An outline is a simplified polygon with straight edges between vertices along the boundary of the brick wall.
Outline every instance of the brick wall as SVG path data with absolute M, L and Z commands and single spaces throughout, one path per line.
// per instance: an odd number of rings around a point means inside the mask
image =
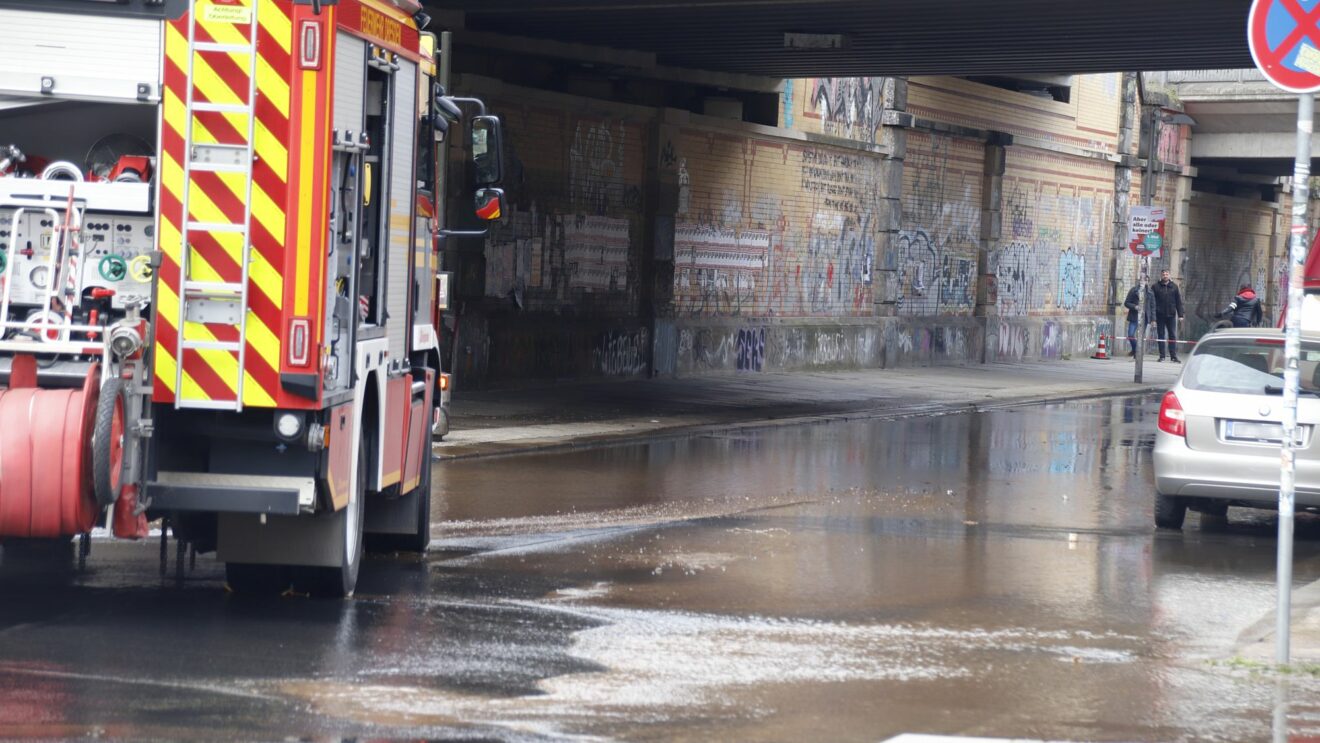
M 1096 315 L 1106 313 L 1113 188 L 1113 168 L 1112 164 L 1017 146 L 1008 148 L 1006 170 L 1003 181 L 1004 205 L 1002 230 L 991 265 L 994 289 L 991 297 L 1001 315 Z
M 555 103 L 497 96 L 486 101 L 505 121 L 510 215 L 492 230 L 485 242 L 484 296 L 505 300 L 516 290 L 522 309 L 534 312 L 552 312 L 570 308 L 577 315 L 625 317 L 637 315 L 641 249 L 643 176 L 647 154 L 646 141 L 652 112 L 589 103 L 584 99 L 565 99 Z
M 903 190 L 900 231 L 889 255 L 898 283 L 895 301 L 897 314 L 908 316 L 947 315 L 972 315 L 975 305 L 982 208 L 982 184 L 984 177 L 984 144 L 978 141 L 923 132 L 911 132 L 906 139 L 906 158 L 903 164 Z
M 1089 355 L 1100 333 L 1109 333 L 1138 265 L 1133 255 L 1115 251 L 1127 205 L 1140 202 L 1141 172 L 1120 162 L 1121 75 L 1074 76 L 1067 102 L 951 78 L 786 80 L 777 128 L 508 86 L 473 77 L 458 89 L 479 94 L 506 121 L 510 215 L 483 242 L 467 245 L 455 365 L 465 383 L 572 377 L 841 368 Z M 1270 287 L 1266 296 L 1277 299 L 1280 262 L 1279 209 L 1258 199 L 1192 194 L 1190 175 L 1172 169 L 1156 177 L 1154 202 L 1171 210 L 1166 252 L 1151 267 L 1170 267 L 1184 286 L 1195 331 L 1246 281 Z M 1156 146 L 1162 161 L 1187 166 L 1188 128 L 1166 127 Z
M 677 163 L 679 186 L 674 235 L 673 311 L 678 318 L 761 317 L 864 317 L 873 314 L 873 277 L 879 228 L 877 210 L 882 192 L 882 157 L 868 152 L 789 139 L 739 134 L 722 129 L 688 126 L 679 128 L 663 147 Z
M 1195 193 L 1189 209 L 1191 225 L 1188 248 L 1179 271 L 1187 318 L 1187 330 L 1198 335 L 1215 321 L 1214 315 L 1224 308 L 1243 284 L 1251 284 L 1264 294 L 1268 285 L 1279 280 L 1278 272 L 1287 263 L 1273 261 L 1273 252 L 1276 209 L 1274 204 L 1259 200 Z

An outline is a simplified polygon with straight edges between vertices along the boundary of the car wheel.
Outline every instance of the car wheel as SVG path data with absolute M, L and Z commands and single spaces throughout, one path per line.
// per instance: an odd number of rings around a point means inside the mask
M 1182 498 L 1157 494 L 1155 502 L 1155 523 L 1158 528 L 1177 530 L 1181 529 L 1185 519 L 1187 507 Z

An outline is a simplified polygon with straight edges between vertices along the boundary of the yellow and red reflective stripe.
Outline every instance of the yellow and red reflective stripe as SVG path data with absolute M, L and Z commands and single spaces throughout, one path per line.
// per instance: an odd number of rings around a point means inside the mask
M 190 185 L 182 182 L 185 135 L 191 130 L 194 143 L 245 143 L 248 125 L 247 114 L 196 113 L 189 121 L 185 109 L 189 54 L 187 17 L 167 24 L 164 99 L 162 106 L 161 209 L 160 246 L 166 257 L 159 272 L 155 399 L 168 403 L 180 392 L 188 399 L 233 400 L 239 374 L 237 353 L 211 350 L 186 352 L 181 360 L 174 359 L 178 336 L 178 291 L 180 284 L 182 192 L 187 187 L 191 219 L 206 222 L 240 222 L 249 184 L 238 174 L 194 173 Z M 253 169 L 246 359 L 243 371 L 244 405 L 273 407 L 278 401 L 279 339 L 274 330 L 281 328 L 285 288 L 278 266 L 285 264 L 286 207 L 289 152 L 283 143 L 289 139 L 292 20 L 274 0 L 239 0 L 245 8 L 259 2 L 254 142 L 257 159 Z M 193 53 L 195 100 L 240 104 L 248 98 L 250 54 L 245 51 L 230 54 Z M 199 280 L 236 280 L 241 274 L 242 244 L 231 234 L 193 234 L 189 261 L 191 274 Z M 249 26 L 207 21 L 202 17 L 197 24 L 197 40 L 247 45 Z M 198 340 L 237 339 L 237 328 L 186 323 L 187 338 Z M 176 363 L 183 363 L 183 391 L 174 390 Z M 211 5 L 203 0 L 198 9 Z
M 286 283 L 285 304 L 287 318 L 303 318 L 310 321 L 310 343 L 312 348 L 320 348 L 323 322 L 320 299 L 326 290 L 324 274 L 329 207 L 328 164 L 331 158 L 330 118 L 334 41 L 326 39 L 323 71 L 295 70 L 291 120 L 296 133 L 292 145 L 298 166 L 292 175 L 290 207 L 289 245 L 291 249 L 286 256 L 286 276 L 292 279 Z M 306 20 L 325 23 L 327 28 L 335 28 L 337 7 L 325 8 L 321 16 L 313 15 L 309 7 L 294 7 L 294 25 Z M 287 358 L 281 356 L 281 368 L 286 367 Z

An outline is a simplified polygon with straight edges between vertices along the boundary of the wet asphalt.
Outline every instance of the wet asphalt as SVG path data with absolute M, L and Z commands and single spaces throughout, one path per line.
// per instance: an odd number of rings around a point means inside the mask
M 882 740 L 904 732 L 1075 740 L 1265 740 L 1320 735 L 1320 679 L 1299 673 L 1282 688 L 1276 676 L 1234 660 L 1237 634 L 1274 606 L 1273 515 L 1233 509 L 1227 522 L 1190 515 L 1183 533 L 1153 532 L 1151 454 L 1157 397 L 1054 404 L 975 414 L 783 428 L 572 452 L 450 462 L 436 466 L 432 552 L 424 559 L 384 555 L 365 562 L 356 599 L 337 602 L 290 596 L 255 600 L 226 593 L 222 566 L 202 555 L 193 569 L 160 577 L 157 545 L 96 541 L 85 568 L 69 555 L 7 550 L 0 565 L 0 738 L 250 739 L 425 738 L 476 740 Z M 1300 518 L 1294 572 L 1299 585 L 1320 578 L 1320 519 Z M 1273 717 L 1279 701 L 1288 702 L 1283 723 Z

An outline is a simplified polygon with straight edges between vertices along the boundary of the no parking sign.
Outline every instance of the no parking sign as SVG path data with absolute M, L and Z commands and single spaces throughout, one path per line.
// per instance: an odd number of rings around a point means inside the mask
M 1298 93 L 1309 93 L 1320 91 L 1320 0 L 1253 0 L 1248 23 L 1248 39 L 1251 52 L 1256 65 L 1273 84 L 1287 91 Z

